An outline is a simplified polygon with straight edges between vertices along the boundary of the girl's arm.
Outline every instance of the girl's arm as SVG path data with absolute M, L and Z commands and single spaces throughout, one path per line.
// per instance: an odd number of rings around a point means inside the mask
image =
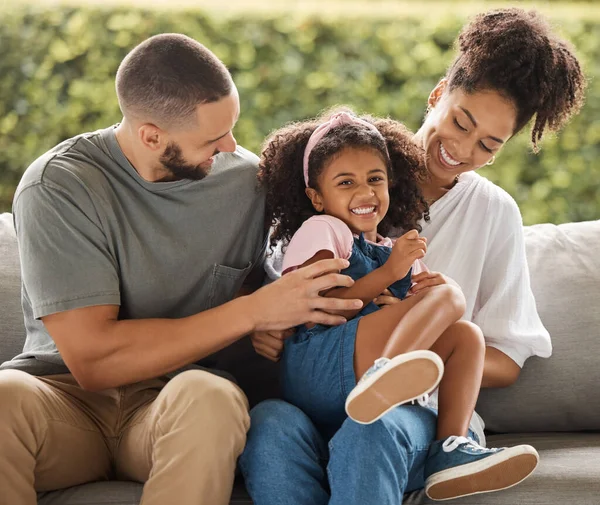
M 361 299 L 364 307 L 389 286 L 398 279 L 393 279 L 393 275 L 387 261 L 383 266 L 376 269 L 355 282 L 351 287 L 340 287 L 321 292 L 321 296 L 349 299 Z M 330 251 L 326 250 L 321 250 L 303 264 L 302 267 L 307 266 L 320 260 L 333 258 L 334 254 Z M 352 319 L 363 308 L 349 311 L 333 311 L 332 313 L 343 316 L 347 319 Z
M 362 299 L 363 307 L 372 301 L 393 283 L 405 277 L 414 262 L 424 256 L 426 251 L 426 241 L 419 237 L 417 230 L 411 230 L 396 240 L 390 255 L 385 264 L 359 279 L 350 287 L 333 288 L 320 294 L 324 296 L 347 299 Z M 321 259 L 328 259 L 334 257 L 334 252 L 327 250 L 321 250 L 303 264 L 304 267 Z M 350 319 L 363 309 L 347 311 L 340 311 L 336 313 Z

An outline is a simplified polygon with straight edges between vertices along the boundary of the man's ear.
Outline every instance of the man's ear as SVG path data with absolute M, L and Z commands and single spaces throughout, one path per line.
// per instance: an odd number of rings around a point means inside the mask
M 321 196 L 318 191 L 313 188 L 305 188 L 305 192 L 309 199 L 310 199 L 314 209 L 318 212 L 322 212 L 324 208 Z
M 428 100 L 428 109 L 434 108 L 438 103 L 447 87 L 449 81 L 445 78 L 442 78 L 435 87 L 430 94 Z
M 154 124 L 150 123 L 145 123 L 138 127 L 138 136 L 143 145 L 153 151 L 163 150 L 166 145 L 166 133 Z

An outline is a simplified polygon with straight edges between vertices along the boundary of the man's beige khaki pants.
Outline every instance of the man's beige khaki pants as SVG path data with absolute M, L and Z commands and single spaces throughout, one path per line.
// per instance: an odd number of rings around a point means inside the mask
M 204 371 L 187 371 L 170 380 L 156 379 L 98 392 L 89 392 L 81 389 L 71 375 L 58 375 L 38 378 L 21 371 L 0 371 L 0 505 L 37 505 L 36 491 L 49 491 L 93 481 L 115 479 L 145 482 L 141 504 L 146 505 L 227 505 L 230 500 L 237 458 L 243 449 L 249 424 L 247 399 L 239 388 L 229 381 Z

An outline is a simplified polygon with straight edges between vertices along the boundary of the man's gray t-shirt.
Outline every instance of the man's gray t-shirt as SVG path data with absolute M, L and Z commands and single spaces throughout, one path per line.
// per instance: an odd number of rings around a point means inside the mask
M 1 367 L 20 369 L 36 375 L 49 375 L 68 371 L 40 318 L 50 314 L 88 306 L 111 304 L 120 306 L 119 319 L 180 318 L 192 315 L 231 300 L 253 268 L 261 269 L 265 243 L 264 216 L 264 194 L 256 188 L 257 157 L 239 146 L 235 152 L 217 154 L 210 175 L 200 181 L 148 182 L 142 179 L 123 153 L 116 139 L 114 126 L 67 140 L 35 161 L 26 171 L 16 192 L 13 209 L 19 247 L 23 281 L 22 296 L 27 337 L 23 353 Z

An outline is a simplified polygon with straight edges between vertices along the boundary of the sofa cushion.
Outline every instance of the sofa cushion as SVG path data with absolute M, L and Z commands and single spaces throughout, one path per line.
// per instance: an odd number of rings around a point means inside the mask
M 73 487 L 58 491 L 43 493 L 39 493 L 38 498 L 38 505 L 138 505 L 142 494 L 142 484 L 131 482 L 112 481 L 110 482 L 96 482 Z
M 140 501 L 142 492 L 142 484 L 131 482 L 122 482 L 112 481 L 110 482 L 97 482 L 73 487 L 58 491 L 43 493 L 38 494 L 38 505 L 138 505 Z M 231 501 L 231 505 L 253 505 L 241 482 L 236 481 L 233 491 Z
M 11 213 L 2 213 L 0 217 L 0 363 L 11 359 L 22 351 L 25 338 L 25 334 L 20 295 L 20 270 L 16 238 Z
M 517 382 L 509 388 L 482 391 L 477 409 L 485 421 L 487 429 L 497 432 L 557 431 L 600 430 L 600 401 L 596 387 L 600 382 L 600 366 L 598 360 L 600 353 L 600 220 L 558 225 L 544 224 L 525 227 L 525 237 L 532 285 L 541 319 L 552 337 L 553 353 L 549 359 L 532 358 L 527 361 Z

